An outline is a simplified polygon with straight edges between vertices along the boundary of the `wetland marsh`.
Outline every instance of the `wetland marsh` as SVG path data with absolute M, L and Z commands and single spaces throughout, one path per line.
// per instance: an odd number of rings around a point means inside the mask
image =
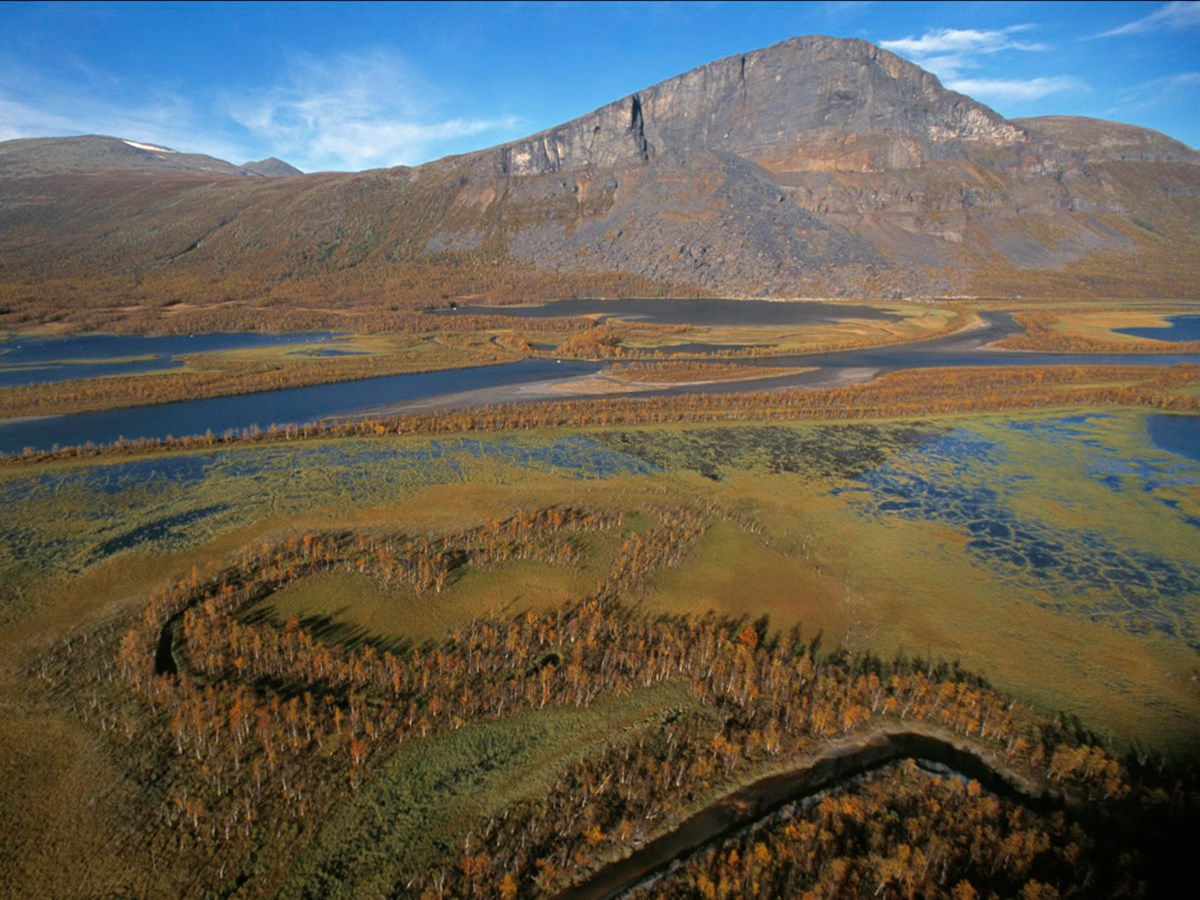
M 179 422 L 202 423 L 205 405 L 268 409 L 277 424 L 387 399 L 441 410 L 425 418 L 367 419 L 338 433 L 292 431 L 285 439 L 196 442 L 54 458 L 9 458 L 0 468 L 0 630 L 12 651 L 0 671 L 0 759 L 39 759 L 37 767 L 6 765 L 0 812 L 33 842 L 27 867 L 0 845 L 5 872 L 25 893 L 56 895 L 81 878 L 105 893 L 322 895 L 451 891 L 480 878 L 531 895 L 553 894 L 757 780 L 815 759 L 832 740 L 857 747 L 885 728 L 934 732 L 1054 790 L 1068 790 L 1078 744 L 1099 796 L 1119 795 L 1120 754 L 1193 759 L 1200 750 L 1200 541 L 1199 417 L 1159 412 L 1191 408 L 1195 381 L 1164 368 L 1078 366 L 1091 357 L 982 350 L 1013 322 L 989 313 L 978 328 L 918 344 L 744 360 L 756 376 L 786 365 L 780 378 L 700 384 L 712 361 L 626 371 L 656 400 L 507 407 L 498 414 L 445 412 L 485 396 L 530 398 L 601 369 L 601 362 L 544 360 L 291 389 L 316 405 L 291 408 L 288 391 L 194 402 Z M 822 395 L 829 407 L 804 407 L 804 391 L 739 402 L 741 390 L 914 369 Z M 938 412 L 897 416 L 887 411 L 916 391 Z M 73 847 L 117 847 L 63 861 L 64 832 Z M 950 412 L 977 385 L 981 406 Z M 852 808 L 858 786 L 829 785 Z M 319 342 L 269 354 L 331 350 Z M 51 786 L 72 771 L 70 798 Z M 589 820 L 574 816 L 579 797 L 588 798 Z
M 4 618 L 16 617 L 22 593 L 48 578 L 81 577 L 132 558 L 183 553 L 261 522 L 352 521 L 380 509 L 417 534 L 435 520 L 506 505 L 505 497 L 542 496 L 563 503 L 609 495 L 629 513 L 659 494 L 676 502 L 722 510 L 685 564 L 652 583 L 640 595 L 647 609 L 768 613 L 775 629 L 804 623 L 864 649 L 944 654 L 968 660 L 1010 688 L 1080 714 L 1127 740 L 1190 741 L 1197 707 L 1189 670 L 1200 633 L 1200 554 L 1196 553 L 1200 503 L 1200 462 L 1156 445 L 1149 428 L 1156 416 L 1109 412 L 839 424 L 604 429 L 470 437 L 349 439 L 214 450 L 0 473 L 0 496 L 7 513 L 0 535 L 0 572 L 7 584 Z M 1114 697 L 1088 682 L 1088 673 L 1103 669 L 1105 644 L 1150 663 L 1158 649 L 1169 649 L 1168 680 L 1136 678 Z M 344 609 L 353 593 L 334 591 L 328 604 L 312 597 L 291 611 L 308 616 L 348 616 L 361 631 L 363 617 Z M 1027 632 L 1016 624 L 1026 614 L 1053 624 L 1053 629 Z M 514 614 L 521 610 L 481 584 L 474 587 Z M 1067 680 L 1048 690 L 1044 677 L 1047 665 Z M 536 595 L 535 578 L 524 590 L 501 578 L 517 594 Z M 995 651 L 1012 640 L 1022 648 L 1015 656 Z M 720 571 L 740 572 L 746 580 L 734 585 Z M 966 584 L 970 600 L 956 600 Z

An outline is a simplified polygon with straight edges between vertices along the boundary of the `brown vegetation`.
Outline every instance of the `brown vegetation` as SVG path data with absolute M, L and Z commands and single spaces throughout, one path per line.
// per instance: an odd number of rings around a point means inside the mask
M 1023 328 L 1023 332 L 999 342 L 998 346 L 1013 350 L 1033 350 L 1047 352 L 1092 353 L 1200 353 L 1200 341 L 1176 342 L 1156 340 L 1138 340 L 1108 341 L 1085 335 L 1067 333 L 1059 329 L 1060 317 L 1049 310 L 1031 310 L 1014 314 L 1014 318 Z
M 1109 834 L 1090 832 L 1078 820 L 1059 811 L 1036 811 L 984 791 L 979 782 L 925 773 L 912 760 L 898 769 L 867 778 L 865 782 L 830 794 L 775 817 L 764 826 L 691 859 L 648 892 L 652 897 L 703 898 L 759 896 L 865 896 L 884 897 L 945 896 L 965 900 L 987 895 L 1029 898 L 1069 896 L 1138 896 L 1144 892 L 1142 848 L 1118 845 Z
M 644 384 L 678 384 L 749 380 L 775 377 L 802 372 L 807 370 L 708 362 L 698 361 L 670 362 L 632 362 L 613 365 L 602 373 L 605 377 L 625 382 Z
M 376 763 L 400 744 L 519 712 L 566 705 L 581 707 L 667 682 L 685 684 L 693 704 L 641 739 L 621 740 L 565 769 L 548 795 L 491 818 L 461 849 L 461 865 L 428 869 L 418 890 L 429 896 L 472 896 L 484 885 L 508 884 L 516 896 L 547 893 L 577 881 L 596 865 L 661 832 L 699 804 L 749 777 L 810 754 L 837 737 L 866 733 L 883 722 L 925 723 L 971 743 L 1014 777 L 1073 803 L 1112 804 L 1130 796 L 1129 772 L 1108 750 L 995 693 L 956 667 L 820 652 L 820 641 L 768 633 L 763 626 L 712 617 L 642 618 L 623 603 L 654 572 L 685 557 L 711 513 L 683 508 L 656 510 L 650 529 L 628 536 L 594 596 L 548 614 L 474 620 L 437 644 L 397 653 L 366 643 L 352 650 L 330 645 L 295 618 L 281 627 L 244 619 L 243 610 L 293 580 L 328 571 L 353 571 L 434 594 L 464 567 L 487 567 L 515 557 L 572 566 L 578 535 L 621 527 L 621 516 L 580 509 L 532 509 L 455 534 L 420 537 L 306 533 L 277 544 L 252 545 L 224 567 L 193 574 L 152 597 L 137 621 L 70 638 L 35 670 L 57 699 L 104 735 L 114 759 L 137 747 L 126 767 L 157 824 L 127 823 L 117 839 L 138 846 L 140 855 L 194 868 L 194 890 L 213 890 L 224 873 L 249 875 L 262 848 L 270 844 L 276 862 L 254 887 L 269 894 L 310 839 L 299 823 L 322 820 L 336 800 L 378 776 Z M 1006 868 L 1019 877 L 1049 845 L 1008 815 L 1008 826 L 973 837 L 975 825 L 994 815 L 995 803 L 972 789 L 952 803 L 966 819 L 953 819 L 946 840 L 976 840 L 985 861 L 1004 860 L 1012 833 L 1029 842 Z M 850 858 L 867 854 L 852 828 L 869 828 L 872 801 L 845 799 L 810 827 L 831 829 Z M 715 881 L 753 878 L 725 853 Z M 911 855 L 894 877 L 938 878 Z M 804 845 L 828 861 L 827 842 Z

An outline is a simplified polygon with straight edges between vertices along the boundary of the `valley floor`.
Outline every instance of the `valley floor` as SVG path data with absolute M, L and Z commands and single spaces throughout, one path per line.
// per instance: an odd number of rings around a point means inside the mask
M 1200 463 L 1194 456 L 1196 418 L 1112 406 L 848 421 L 646 423 L 401 436 L 393 433 L 10 463 L 1 471 L 0 751 L 0 871 L 23 896 L 122 894 L 333 896 L 372 893 L 554 892 L 649 840 L 739 785 L 889 722 L 936 724 L 1075 805 L 1069 816 L 1101 816 L 1092 846 L 1046 819 L 1044 849 L 985 873 L 953 853 L 930 890 L 948 891 L 961 881 L 1003 892 L 1048 879 L 1070 894 L 1073 852 L 1096 878 L 1143 878 L 1153 846 L 1115 875 L 1102 847 L 1146 816 L 1170 822 L 1191 796 L 1169 815 L 1154 805 L 1159 777 L 1136 762 L 1150 751 L 1193 760 L 1200 742 L 1196 655 L 1200 642 Z M 847 810 L 868 809 L 877 791 L 923 803 L 941 788 L 903 772 L 866 787 L 849 783 L 833 793 Z M 849 848 L 812 863 L 808 884 L 894 884 L 864 855 L 848 870 L 832 866 Z M 1022 816 L 1002 797 L 986 813 L 966 794 L 937 800 L 973 815 Z M 689 883 L 736 876 L 723 849 Z M 776 827 L 833 829 L 815 806 Z

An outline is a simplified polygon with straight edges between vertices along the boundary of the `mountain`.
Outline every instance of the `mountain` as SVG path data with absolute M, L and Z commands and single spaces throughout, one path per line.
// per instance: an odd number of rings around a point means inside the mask
M 240 168 L 248 174 L 271 178 L 303 174 L 300 170 L 285 161 L 273 156 L 263 160 L 244 163 Z
M 1181 142 L 1149 129 L 1096 119 L 1066 116 L 1045 116 L 1041 117 L 1012 120 L 1013 124 L 1024 128 L 1039 140 L 1071 153 L 1078 158 L 1092 162 L 1128 160 L 1147 162 L 1198 162 L 1198 153 Z
M 754 161 L 775 176 L 817 171 L 869 171 L 910 168 L 932 160 L 968 157 L 970 149 L 985 146 L 1008 147 L 1026 140 L 1024 132 L 981 104 L 943 89 L 934 76 L 877 47 L 861 41 L 813 37 L 794 39 L 763 50 L 714 62 L 602 108 L 588 116 L 498 149 L 499 169 L 506 174 L 527 175 L 618 167 L 673 155 L 680 157 L 708 152 Z
M 0 327 L 46 320 L 70 301 L 75 321 L 153 324 L 159 306 L 219 311 L 223 322 L 262 321 L 262 310 L 294 322 L 331 323 L 357 311 L 378 315 L 464 297 L 508 300 L 568 294 L 695 293 L 762 296 L 937 296 L 942 295 L 1196 297 L 1200 276 L 1200 153 L 1155 131 L 1072 116 L 1009 120 L 970 98 L 946 89 L 928 72 L 864 41 L 803 37 L 697 68 L 556 127 L 498 147 L 413 167 L 268 179 L 246 175 L 295 173 L 273 159 L 239 166 L 113 138 L 51 139 L 0 143 Z
M 167 148 L 131 140 L 105 136 L 92 135 L 79 137 L 23 139 L 0 143 L 0 176 L 18 176 L 33 177 L 57 174 L 93 174 L 121 171 L 147 174 L 184 173 L 274 177 L 301 174 L 299 170 L 279 159 L 271 158 L 238 166 L 207 155 L 180 152 Z

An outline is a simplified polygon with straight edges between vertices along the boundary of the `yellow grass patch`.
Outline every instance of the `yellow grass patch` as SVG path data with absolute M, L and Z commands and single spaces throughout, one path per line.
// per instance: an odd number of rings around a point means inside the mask
M 293 582 L 246 612 L 250 616 L 264 610 L 274 624 L 281 625 L 293 616 L 301 619 L 328 619 L 331 626 L 330 639 L 343 644 L 363 637 L 391 642 L 422 644 L 443 639 L 455 629 L 481 616 L 513 616 L 527 611 L 544 612 L 586 595 L 595 584 L 581 570 L 529 562 L 515 562 L 483 570 L 467 569 L 448 581 L 441 592 L 426 591 L 419 595 L 406 588 L 385 586 L 370 576 L 344 573 L 323 574 Z
M 846 610 L 840 608 L 836 596 L 837 585 L 825 574 L 819 573 L 812 561 L 783 554 L 765 545 L 754 536 L 730 522 L 718 522 L 708 530 L 682 566 L 666 570 L 655 578 L 642 601 L 645 611 L 673 614 L 702 614 L 711 610 L 722 614 L 755 619 L 767 615 L 772 630 L 786 631 L 798 623 L 811 635 L 814 625 L 843 633 L 848 623 Z

